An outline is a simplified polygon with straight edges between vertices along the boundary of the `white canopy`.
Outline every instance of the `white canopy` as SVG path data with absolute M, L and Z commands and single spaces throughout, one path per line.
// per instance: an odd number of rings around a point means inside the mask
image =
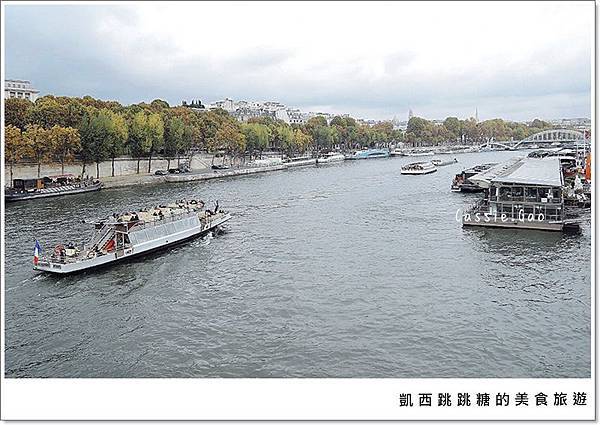
M 561 187 L 563 184 L 563 179 L 560 161 L 559 157 L 546 157 L 542 158 L 514 158 L 489 169 L 470 178 L 469 179 L 482 187 L 487 188 L 492 183 L 507 183 L 527 185 L 535 185 L 553 187 Z

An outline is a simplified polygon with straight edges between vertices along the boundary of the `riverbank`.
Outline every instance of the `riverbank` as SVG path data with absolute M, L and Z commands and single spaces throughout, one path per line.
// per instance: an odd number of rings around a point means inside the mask
M 155 184 L 167 182 L 171 183 L 210 180 L 212 179 L 233 177 L 278 171 L 304 166 L 316 166 L 316 160 L 306 160 L 299 162 L 285 163 L 267 166 L 251 167 L 241 167 L 223 170 L 214 170 L 207 167 L 187 173 L 179 174 L 168 174 L 164 176 L 159 176 L 151 174 L 131 174 L 112 177 L 105 177 L 101 179 L 105 189 L 125 187 L 135 185 L 142 185 Z

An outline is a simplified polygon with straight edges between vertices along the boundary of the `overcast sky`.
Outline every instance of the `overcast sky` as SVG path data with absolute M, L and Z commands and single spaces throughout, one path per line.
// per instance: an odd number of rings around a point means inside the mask
M 216 3 L 65 5 L 5 5 L 5 78 L 28 79 L 44 94 L 99 97 L 129 104 L 161 98 L 174 105 L 195 98 L 207 103 L 227 97 L 249 100 L 275 100 L 306 110 L 345 113 L 364 118 L 387 119 L 395 116 L 404 121 L 410 107 L 416 115 L 432 119 L 453 116 L 468 118 L 478 108 L 480 119 L 496 118 L 527 120 L 535 118 L 591 117 L 591 67 L 594 3 L 522 2 L 481 3 L 321 2 L 293 3 Z

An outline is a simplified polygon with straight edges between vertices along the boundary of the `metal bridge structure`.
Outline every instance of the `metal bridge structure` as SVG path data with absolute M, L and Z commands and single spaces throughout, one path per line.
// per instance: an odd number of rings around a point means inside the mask
M 585 134 L 581 131 L 566 129 L 552 129 L 536 133 L 523 140 L 520 141 L 513 146 L 517 149 L 520 147 L 534 144 L 538 145 L 545 144 L 551 144 L 557 142 L 561 143 L 570 142 L 586 142 Z

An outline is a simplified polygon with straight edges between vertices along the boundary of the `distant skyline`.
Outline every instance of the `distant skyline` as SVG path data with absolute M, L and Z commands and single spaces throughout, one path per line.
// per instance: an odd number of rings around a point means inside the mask
M 407 119 L 409 108 L 417 116 L 435 120 L 455 115 L 462 119 L 474 116 L 477 107 L 480 120 L 499 118 L 519 120 L 591 117 L 592 54 L 595 6 L 593 2 L 467 2 L 445 3 L 371 2 L 203 3 L 152 3 L 62 5 L 4 4 L 5 78 L 30 79 L 41 95 L 90 96 L 129 104 L 161 98 L 176 106 L 183 100 L 199 99 L 206 104 L 226 97 L 251 101 L 272 100 L 308 111 L 345 114 L 367 119 Z

